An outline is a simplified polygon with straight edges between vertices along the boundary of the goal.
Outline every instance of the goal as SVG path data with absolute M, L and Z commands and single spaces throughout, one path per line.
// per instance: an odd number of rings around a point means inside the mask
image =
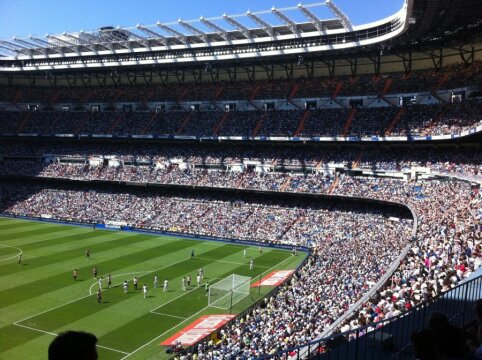
M 209 287 L 209 295 L 208 306 L 223 309 L 229 309 L 233 305 L 249 295 L 251 278 L 234 274 L 233 274 L 215 283 Z

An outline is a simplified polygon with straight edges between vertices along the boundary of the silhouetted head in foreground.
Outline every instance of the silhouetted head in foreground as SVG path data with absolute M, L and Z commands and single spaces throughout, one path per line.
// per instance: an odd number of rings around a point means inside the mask
M 50 344 L 48 350 L 48 360 L 97 360 L 98 358 L 96 347 L 97 339 L 95 335 L 85 332 L 67 331 L 58 335 Z

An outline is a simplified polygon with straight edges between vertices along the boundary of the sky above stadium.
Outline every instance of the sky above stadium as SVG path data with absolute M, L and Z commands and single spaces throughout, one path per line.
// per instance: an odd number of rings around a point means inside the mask
M 132 27 L 137 24 L 152 25 L 159 21 L 163 23 L 173 22 L 181 18 L 185 20 L 199 19 L 201 15 L 208 18 L 221 16 L 225 13 L 230 15 L 243 14 L 248 10 L 254 11 L 269 10 L 273 5 L 278 9 L 296 6 L 300 1 L 296 0 L 245 0 L 239 1 L 223 0 L 48 0 L 0 0 L 0 39 L 10 39 L 15 35 L 19 37 L 26 37 L 30 34 L 40 36 L 47 34 L 58 34 L 64 32 L 76 32 L 82 30 L 95 30 L 103 26 L 111 26 Z M 357 25 L 381 19 L 394 13 L 402 7 L 404 0 L 334 0 L 335 4 L 350 18 L 353 24 Z M 333 18 L 333 14 L 324 6 L 316 8 L 313 12 L 322 19 Z M 307 21 L 298 11 L 286 13 L 296 21 Z M 319 0 L 301 1 L 305 5 L 321 1 Z M 276 24 L 268 14 L 264 19 L 272 24 Z

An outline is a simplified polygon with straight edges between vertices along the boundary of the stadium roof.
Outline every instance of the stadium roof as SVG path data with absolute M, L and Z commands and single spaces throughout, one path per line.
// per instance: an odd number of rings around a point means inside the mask
M 356 26 L 331 0 L 278 9 L 274 7 L 265 11 L 247 12 L 243 14 L 224 14 L 218 17 L 189 20 L 179 19 L 173 22 L 127 27 L 106 26 L 94 31 L 82 31 L 71 33 L 49 34 L 44 37 L 31 36 L 26 39 L 16 38 L 0 41 L 0 73 L 22 72 L 79 71 L 94 71 L 121 67 L 137 69 L 177 67 L 197 65 L 207 67 L 211 64 L 247 63 L 263 61 L 294 61 L 337 56 L 348 58 L 365 54 L 370 58 L 377 54 L 382 54 L 429 50 L 432 43 L 436 48 L 481 43 L 482 13 L 482 0 L 453 1 L 449 0 L 406 0 L 403 7 L 393 15 L 375 22 Z M 334 17 L 326 19 L 319 16 L 321 7 L 330 10 Z
M 187 20 L 181 18 L 173 22 L 164 23 L 158 22 L 152 25 L 139 25 L 132 27 L 116 27 L 110 26 L 102 27 L 95 31 L 81 31 L 72 33 L 52 34 L 47 34 L 43 37 L 30 36 L 25 39 L 16 37 L 8 40 L 0 40 L 0 54 L 17 56 L 26 55 L 32 56 L 39 55 L 67 54 L 71 53 L 78 54 L 89 52 L 124 50 L 134 51 L 138 49 L 149 50 L 154 47 L 161 46 L 189 45 L 202 44 L 209 46 L 215 42 L 225 41 L 229 43 L 238 40 L 251 40 L 268 37 L 274 40 L 283 35 L 295 35 L 300 36 L 305 33 L 316 32 L 322 33 L 332 30 L 352 30 L 352 25 L 348 17 L 330 0 L 322 2 L 278 9 L 274 7 L 265 11 L 252 12 L 248 10 L 245 14 L 224 14 L 218 17 Z M 335 17 L 329 19 L 320 19 L 313 10 L 322 6 L 330 9 Z M 302 12 L 307 21 L 303 23 L 296 22 L 289 14 L 294 11 Z M 273 15 L 270 20 L 266 19 L 266 15 Z M 277 19 L 277 23 L 272 25 L 273 19 Z
M 448 39 L 454 37 L 461 39 L 465 39 L 474 35 L 480 35 L 480 31 L 482 24 L 482 1 L 478 0 L 463 0 L 459 1 L 449 0 L 415 0 L 411 16 L 411 21 L 413 24 L 408 32 L 397 40 L 399 43 L 409 43 L 413 44 L 436 39 Z

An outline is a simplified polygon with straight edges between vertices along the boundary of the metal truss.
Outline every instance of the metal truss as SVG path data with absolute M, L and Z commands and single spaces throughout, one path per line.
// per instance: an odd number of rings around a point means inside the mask
M 271 10 L 274 15 L 284 23 L 286 24 L 293 34 L 297 34 L 298 32 L 298 27 L 296 23 L 287 16 L 280 10 L 273 7 Z
M 339 19 L 343 26 L 346 30 L 351 31 L 353 30 L 353 26 L 347 15 L 343 13 L 343 11 L 336 6 L 332 1 L 333 0 L 326 0 L 326 4 L 337 18 Z
M 275 38 L 275 33 L 273 27 L 267 22 L 254 13 L 248 10 L 246 13 L 246 15 L 260 26 L 271 38 Z
M 119 49 L 127 53 L 137 51 L 151 51 L 152 48 L 167 47 L 171 45 L 182 45 L 189 47 L 193 44 L 204 44 L 207 48 L 214 42 L 224 42 L 230 45 L 232 40 L 243 40 L 251 43 L 256 38 L 267 36 L 273 42 L 278 34 L 292 34 L 297 37 L 302 32 L 324 31 L 323 21 L 311 9 L 324 6 L 328 6 L 337 17 L 338 25 L 334 24 L 334 20 L 329 18 L 331 29 L 335 28 L 341 30 L 351 26 L 350 19 L 329 0 L 322 2 L 278 9 L 273 7 L 269 10 L 253 12 L 248 11 L 244 14 L 225 14 L 219 17 L 206 18 L 202 17 L 196 20 L 186 20 L 180 19 L 176 22 L 164 23 L 158 22 L 153 25 L 139 25 L 132 27 L 104 27 L 94 31 L 83 31 L 71 33 L 49 34 L 44 37 L 31 36 L 27 39 L 14 38 L 0 40 L 0 55 L 13 55 L 19 57 L 26 56 L 30 58 L 34 55 L 86 56 L 117 53 Z M 288 16 L 290 11 L 299 11 L 309 20 L 305 23 L 298 23 Z M 280 24 L 272 24 L 262 17 L 268 14 L 274 14 L 279 20 Z M 223 26 L 223 21 L 235 30 L 228 30 Z

